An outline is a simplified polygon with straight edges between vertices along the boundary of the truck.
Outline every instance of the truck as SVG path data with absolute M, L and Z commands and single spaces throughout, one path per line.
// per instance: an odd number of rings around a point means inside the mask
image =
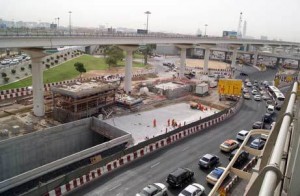
M 195 92 L 197 95 L 204 96 L 208 95 L 208 84 L 206 83 L 201 83 L 196 86 L 196 91 Z

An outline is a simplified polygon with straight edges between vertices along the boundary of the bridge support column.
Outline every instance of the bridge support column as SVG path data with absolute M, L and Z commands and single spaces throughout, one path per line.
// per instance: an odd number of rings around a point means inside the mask
M 91 46 L 86 46 L 85 48 L 85 52 L 86 54 L 90 54 L 91 55 L 92 54 L 91 50 Z
M 300 70 L 300 60 L 298 60 L 298 70 Z
M 224 54 L 225 52 L 224 61 L 225 62 L 226 62 L 228 54 L 229 53 L 225 51 Z
M 257 66 L 258 54 L 259 48 L 257 47 L 255 47 L 256 49 L 254 53 L 254 55 L 253 66 Z
M 280 62 L 280 58 L 278 58 L 277 57 L 275 66 L 279 67 Z
M 272 46 L 272 54 L 275 54 L 276 48 L 275 46 Z
M 124 87 L 124 91 L 128 94 L 130 94 L 132 90 L 132 69 L 133 51 L 134 51 L 139 47 L 137 46 L 117 46 L 122 49 L 126 51 L 126 55 L 125 60 L 126 58 L 125 71 Z
M 182 78 L 184 77 L 184 75 L 186 64 L 186 48 L 181 48 L 180 53 L 180 70 L 179 77 Z
M 184 78 L 184 74 L 186 66 L 186 53 L 188 48 L 193 48 L 193 46 L 191 45 L 176 45 L 176 48 L 177 46 L 180 50 L 180 63 L 179 78 L 182 78 L 180 79 Z
M 43 57 L 47 56 L 48 55 L 44 53 L 42 49 L 27 48 L 25 49 L 21 49 L 31 57 L 32 71 L 32 77 L 33 97 L 33 111 L 34 115 L 39 116 L 41 116 L 40 117 L 45 115 L 44 95 L 43 72 L 44 67 L 41 62 Z
M 204 62 L 204 66 L 203 71 L 206 73 L 208 73 L 208 65 L 210 53 L 210 50 L 211 49 L 207 48 L 205 50 Z

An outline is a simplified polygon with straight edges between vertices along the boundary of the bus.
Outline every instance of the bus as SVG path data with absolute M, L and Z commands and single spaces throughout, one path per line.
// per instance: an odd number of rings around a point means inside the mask
M 280 109 L 285 99 L 285 96 L 284 95 L 277 87 L 273 86 L 268 86 L 268 89 L 274 100 L 276 105 L 276 109 Z

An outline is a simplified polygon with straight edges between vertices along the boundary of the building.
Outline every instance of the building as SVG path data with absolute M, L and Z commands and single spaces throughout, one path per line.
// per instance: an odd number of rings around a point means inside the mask
M 106 82 L 102 80 L 91 80 L 82 83 L 80 82 L 75 82 L 75 83 L 59 85 L 51 88 L 52 93 L 53 109 L 53 118 L 58 121 L 63 122 L 68 122 L 92 116 L 100 113 L 102 109 L 111 105 L 115 103 L 115 95 L 118 88 L 120 84 L 119 82 Z

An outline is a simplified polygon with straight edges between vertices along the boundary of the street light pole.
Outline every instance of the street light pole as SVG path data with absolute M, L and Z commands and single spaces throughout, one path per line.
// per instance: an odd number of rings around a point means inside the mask
M 59 29 L 59 20 L 60 18 L 58 16 L 57 21 L 58 19 L 57 25 L 57 29 Z
M 206 23 L 205 25 L 205 37 L 206 35 L 206 29 L 208 25 Z
M 145 13 L 147 16 L 147 27 L 146 31 L 147 29 L 147 35 L 148 33 L 148 27 L 149 15 L 152 13 L 150 11 L 146 11 Z
M 67 12 L 69 13 L 69 33 L 71 36 L 71 16 L 72 12 L 71 11 Z

